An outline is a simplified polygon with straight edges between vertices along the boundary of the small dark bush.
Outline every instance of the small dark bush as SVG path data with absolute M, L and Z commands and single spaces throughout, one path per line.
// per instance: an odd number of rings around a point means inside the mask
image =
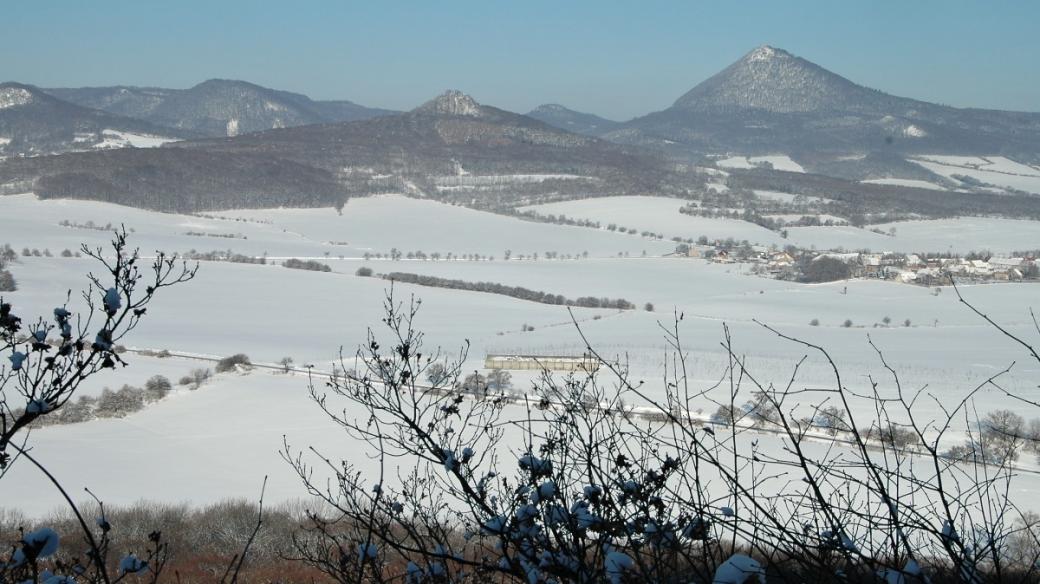
M 222 373 L 234 370 L 238 365 L 246 366 L 250 366 L 251 364 L 249 357 L 244 354 L 240 353 L 221 359 L 215 367 L 216 373 Z
M 155 375 L 147 380 L 145 384 L 145 389 L 150 392 L 163 393 L 172 390 L 172 384 L 167 377 L 160 375 Z
M 851 270 L 848 264 L 839 259 L 828 257 L 820 257 L 808 262 L 804 265 L 802 270 L 803 274 L 802 281 L 810 283 L 828 282 L 847 279 L 851 277 Z
M 191 386 L 191 389 L 198 389 L 202 383 L 212 376 L 212 372 L 208 369 L 195 369 L 188 375 L 181 378 L 178 383 L 183 386 Z
M 97 417 L 106 418 L 115 417 L 120 418 L 144 408 L 145 391 L 139 388 L 125 385 L 120 390 L 115 391 L 105 388 L 97 401 L 95 413 Z
M 288 268 L 324 272 L 331 272 L 331 267 L 326 264 L 312 260 L 302 260 L 294 258 L 290 258 L 283 262 L 283 266 Z

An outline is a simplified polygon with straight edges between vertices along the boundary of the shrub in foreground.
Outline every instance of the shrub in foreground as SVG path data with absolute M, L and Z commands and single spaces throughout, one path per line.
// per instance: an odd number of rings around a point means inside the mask
M 848 390 L 836 366 L 830 384 L 802 379 L 801 362 L 793 364 L 788 380 L 772 381 L 751 370 L 727 330 L 722 345 L 729 359 L 714 393 L 693 386 L 678 326 L 665 333 L 672 349 L 663 395 L 646 391 L 622 366 L 586 349 L 605 364 L 597 374 L 558 376 L 546 371 L 533 386 L 534 394 L 521 399 L 493 389 L 483 376 L 464 373 L 465 349 L 451 361 L 431 360 L 414 325 L 417 307 L 387 298 L 386 338 L 374 334 L 342 368 L 361 367 L 351 375 L 334 375 L 323 388 L 311 386 L 311 395 L 328 415 L 364 446 L 368 459 L 382 462 L 379 472 L 365 472 L 320 452 L 314 468 L 306 453 L 286 446 L 285 454 L 310 492 L 335 513 L 308 512 L 305 534 L 297 539 L 297 555 L 338 582 L 697 582 L 721 584 L 752 582 L 1038 582 L 1037 520 L 1007 501 L 1017 473 L 1009 460 L 953 462 L 939 453 L 945 432 L 970 414 L 970 399 L 988 386 L 984 383 L 936 420 L 918 421 L 914 395 L 897 392 L 883 398 L 880 380 L 865 397 Z M 1001 413 L 984 420 L 988 437 L 1022 428 L 1021 419 Z M 763 325 L 767 332 L 832 362 L 824 349 Z M 719 414 L 706 420 L 700 402 L 714 400 Z M 317 467 L 335 473 L 330 483 L 314 481 Z M 338 410 L 324 406 L 331 398 L 347 400 L 352 406 Z M 1022 342 L 1030 358 L 1040 365 L 1040 354 Z M 891 369 L 888 384 L 901 386 L 897 372 Z M 379 477 L 404 473 L 390 484 Z M 860 398 L 873 407 L 853 407 Z M 824 405 L 811 406 L 814 393 Z
M 0 354 L 5 365 L 0 371 L 0 480 L 12 463 L 36 467 L 63 495 L 68 493 L 33 453 L 27 430 L 50 419 L 59 419 L 84 381 L 124 363 L 117 344 L 141 322 L 153 297 L 163 289 L 193 279 L 196 270 L 160 252 L 148 267 L 137 252 L 127 246 L 125 231 L 115 233 L 110 256 L 100 248 L 82 247 L 82 253 L 102 264 L 101 276 L 91 276 L 80 311 L 66 303 L 57 306 L 45 317 L 23 320 L 12 305 L 0 298 Z M 114 582 L 118 576 L 149 570 L 158 577 L 167 557 L 167 548 L 159 533 L 142 541 L 126 542 L 122 549 L 138 548 L 140 555 L 125 553 L 117 556 L 111 545 L 111 528 L 102 509 L 99 517 L 88 524 L 71 498 L 65 497 L 77 518 L 77 530 L 65 535 L 65 548 L 57 531 L 47 526 L 5 535 L 0 555 L 0 582 Z M 143 403 L 144 390 L 127 386 L 117 391 L 106 390 L 94 403 L 80 400 L 69 412 L 75 417 L 86 416 L 86 409 L 93 406 L 99 415 L 122 415 Z

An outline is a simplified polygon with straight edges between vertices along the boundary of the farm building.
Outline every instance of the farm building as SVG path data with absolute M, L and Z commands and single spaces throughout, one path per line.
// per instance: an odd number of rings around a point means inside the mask
M 517 370 L 581 371 L 594 372 L 601 366 L 601 361 L 592 355 L 572 356 L 513 355 L 500 355 L 488 354 L 485 359 L 485 369 Z

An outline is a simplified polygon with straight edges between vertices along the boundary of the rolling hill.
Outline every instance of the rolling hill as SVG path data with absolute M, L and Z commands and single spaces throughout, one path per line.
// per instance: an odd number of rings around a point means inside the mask
M 33 86 L 9 82 L 0 84 L 0 157 L 30 156 L 126 146 L 154 146 L 166 141 L 194 136 L 194 133 L 161 127 L 151 123 L 80 106 L 60 100 Z
M 645 152 L 561 130 L 531 118 L 482 105 L 459 91 L 450 91 L 409 112 L 360 121 L 303 126 L 252 133 L 236 137 L 189 140 L 146 151 L 120 151 L 6 160 L 0 164 L 0 183 L 10 190 L 30 188 L 40 196 L 96 199 L 153 209 L 189 211 L 242 207 L 335 205 L 351 196 L 387 192 L 401 192 L 482 207 L 537 201 L 567 193 L 602 195 L 645 192 L 675 192 L 701 179 L 672 172 L 666 160 Z

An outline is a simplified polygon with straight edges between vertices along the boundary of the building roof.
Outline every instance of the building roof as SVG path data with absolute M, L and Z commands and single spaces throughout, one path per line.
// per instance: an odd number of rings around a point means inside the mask
M 1017 267 L 1023 265 L 1026 260 L 1020 257 L 1012 258 L 1006 258 L 994 257 L 989 260 L 989 264 L 992 266 L 1011 267 Z

